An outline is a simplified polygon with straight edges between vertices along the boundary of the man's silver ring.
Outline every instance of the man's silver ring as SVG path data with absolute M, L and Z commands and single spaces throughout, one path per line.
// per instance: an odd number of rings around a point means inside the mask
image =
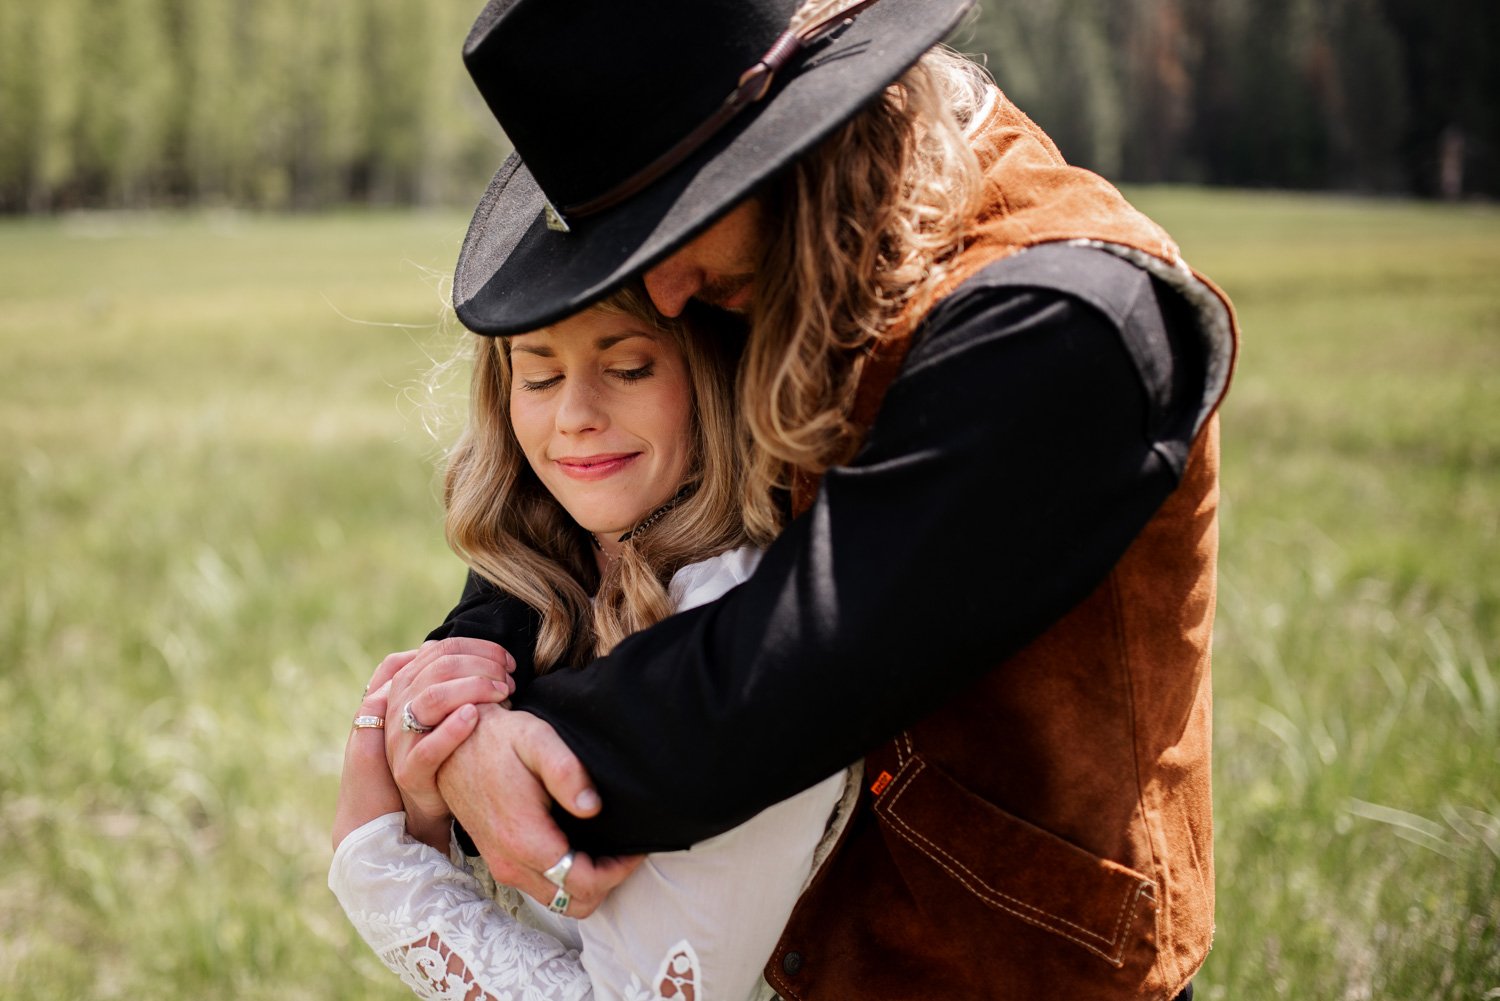
M 412 702 L 408 701 L 403 708 L 401 716 L 401 726 L 404 731 L 422 734 L 433 731 L 434 727 L 424 725 L 417 720 L 412 711 Z
M 566 890 L 559 887 L 554 897 L 548 906 L 549 911 L 559 914 L 565 914 L 566 910 L 570 903 L 570 895 Z
M 562 891 L 575 859 L 575 853 L 570 849 L 553 865 L 541 874 Z

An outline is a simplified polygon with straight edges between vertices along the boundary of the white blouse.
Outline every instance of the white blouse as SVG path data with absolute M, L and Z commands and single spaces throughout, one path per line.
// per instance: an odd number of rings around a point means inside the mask
M 551 913 L 535 900 L 514 893 L 503 907 L 488 895 L 471 872 L 405 834 L 403 813 L 378 817 L 348 835 L 335 852 L 328 883 L 363 938 L 419 997 L 471 1001 L 618 999 L 622 1001 L 738 1001 L 772 996 L 759 975 L 798 897 L 832 840 L 831 815 L 858 783 L 848 772 L 841 772 L 720 835 L 680 852 L 654 853 L 588 917 L 580 921 Z M 712 600 L 751 575 L 760 551 L 745 547 L 679 570 L 670 583 L 670 593 L 679 611 Z

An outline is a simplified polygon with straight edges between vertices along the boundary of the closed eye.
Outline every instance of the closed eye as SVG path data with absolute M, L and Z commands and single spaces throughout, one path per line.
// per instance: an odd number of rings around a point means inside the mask
M 537 380 L 532 380 L 521 376 L 520 381 L 521 388 L 525 391 L 532 392 L 545 390 L 553 387 L 562 381 L 562 375 L 555 375 L 548 378 Z
M 633 369 L 614 369 L 615 376 L 626 382 L 633 382 L 651 377 L 654 373 L 654 361 Z

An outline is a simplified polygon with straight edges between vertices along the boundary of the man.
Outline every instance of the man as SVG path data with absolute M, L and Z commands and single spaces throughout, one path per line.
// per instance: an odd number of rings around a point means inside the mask
M 1217 491 L 1216 407 L 1226 387 L 1236 339 L 1227 302 L 1182 263 L 1170 239 L 1098 177 L 1067 167 L 1049 139 L 956 57 L 934 48 L 972 0 L 877 0 L 798 6 L 794 0 L 491 1 L 464 48 L 470 72 L 518 151 L 496 175 L 471 224 L 454 283 L 459 318 L 477 332 L 502 336 L 551 323 L 636 277 L 668 316 L 697 301 L 746 314 L 750 329 L 740 381 L 754 491 L 745 508 L 751 528 L 782 531 L 752 579 L 721 600 L 633 636 L 602 661 L 525 683 L 510 712 L 493 710 L 440 775 L 443 795 L 498 877 L 548 901 L 566 877 L 573 915 L 587 913 L 631 868 L 618 854 L 688 846 L 863 757 L 866 787 L 836 849 L 805 894 L 765 972 L 780 994 L 794 999 L 1061 996 L 1170 998 L 1187 993 L 1212 937 L 1208 644 L 1212 620 Z M 438 635 L 498 638 L 524 663 L 525 609 L 516 609 L 516 632 L 468 620 L 464 603 Z M 428 644 L 424 665 L 488 648 L 470 639 Z M 548 794 L 572 814 L 565 835 L 547 819 Z M 543 875 L 570 847 L 582 849 L 565 877 Z

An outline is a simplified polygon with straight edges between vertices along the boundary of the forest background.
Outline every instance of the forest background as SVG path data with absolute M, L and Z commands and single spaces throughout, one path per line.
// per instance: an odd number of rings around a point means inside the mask
M 201 204 L 306 209 L 345 203 L 450 205 L 469 202 L 496 164 L 499 134 L 455 58 L 476 0 L 256 0 L 11 0 L 0 8 L 0 212 Z M 1500 194 L 1500 9 L 1494 0 L 1029 0 L 1025 3 L 986 3 L 955 44 L 985 56 L 1005 90 L 1053 135 L 1070 159 L 1118 180 L 1459 196 Z

